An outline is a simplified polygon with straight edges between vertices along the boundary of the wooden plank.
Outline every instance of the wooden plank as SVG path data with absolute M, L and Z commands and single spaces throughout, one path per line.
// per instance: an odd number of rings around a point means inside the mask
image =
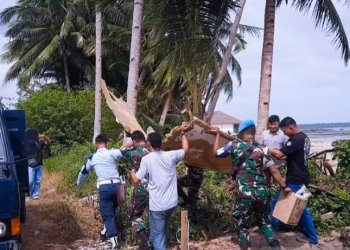
M 181 250 L 188 250 L 188 218 L 188 214 L 187 210 L 182 210 L 181 213 Z

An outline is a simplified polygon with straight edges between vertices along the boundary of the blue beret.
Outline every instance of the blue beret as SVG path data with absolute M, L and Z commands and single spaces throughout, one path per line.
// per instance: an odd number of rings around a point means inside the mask
M 239 124 L 238 133 L 240 133 L 247 129 L 251 127 L 255 127 L 255 124 L 253 120 L 245 120 Z

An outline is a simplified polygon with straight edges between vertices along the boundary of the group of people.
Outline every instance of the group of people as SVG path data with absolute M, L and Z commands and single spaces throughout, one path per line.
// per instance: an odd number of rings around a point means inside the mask
M 78 186 L 82 186 L 89 172 L 94 169 L 97 176 L 97 187 L 99 191 L 99 198 L 100 210 L 105 228 L 100 232 L 110 240 L 114 249 L 119 247 L 117 236 L 116 211 L 117 206 L 116 191 L 121 186 L 122 180 L 118 170 L 119 161 L 124 157 L 132 167 L 130 173 L 131 179 L 135 185 L 128 212 L 131 227 L 140 240 L 140 249 L 147 249 L 162 250 L 167 249 L 166 232 L 168 221 L 178 205 L 178 189 L 176 167 L 190 151 L 190 146 L 185 133 L 192 128 L 188 125 L 182 127 L 181 135 L 182 149 L 169 151 L 162 151 L 162 136 L 157 133 L 150 133 L 147 137 L 147 141 L 142 131 L 135 131 L 125 130 L 129 141 L 119 149 L 107 149 L 107 138 L 103 135 L 98 135 L 95 140 L 97 151 L 89 156 L 79 174 L 77 182 Z M 278 229 L 280 223 L 277 219 L 271 216 L 273 210 L 280 195 L 289 195 L 292 191 L 296 192 L 302 185 L 308 185 L 310 181 L 307 160 L 310 148 L 310 140 L 298 127 L 294 119 L 286 116 L 280 123 L 278 116 L 270 116 L 268 124 L 269 129 L 263 133 L 260 144 L 255 141 L 255 123 L 251 120 L 244 121 L 239 125 L 238 139 L 220 146 L 220 131 L 216 128 L 206 129 L 206 133 L 215 135 L 215 140 L 212 153 L 217 157 L 232 157 L 232 174 L 237 186 L 235 194 L 235 209 L 232 215 L 237 230 L 240 247 L 244 249 L 250 249 L 249 232 L 250 221 L 255 217 L 261 231 L 264 235 L 272 249 L 280 249 L 280 242 L 276 239 L 274 231 Z M 300 230 L 303 232 L 310 244 L 317 244 L 318 236 L 309 210 L 305 208 L 299 223 Z M 280 187 L 281 191 L 276 195 L 271 205 L 268 190 L 270 184 L 269 177 L 270 175 Z M 150 235 L 148 239 L 145 226 L 141 217 L 147 207 L 149 207 L 149 215 Z M 276 161 L 286 161 L 287 169 L 286 180 L 282 177 L 278 168 L 281 162 Z

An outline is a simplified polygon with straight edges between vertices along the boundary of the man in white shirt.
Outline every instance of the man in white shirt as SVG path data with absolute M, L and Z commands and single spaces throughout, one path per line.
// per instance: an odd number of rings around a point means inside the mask
M 116 193 L 117 189 L 120 185 L 121 181 L 118 169 L 118 162 L 123 156 L 120 150 L 116 149 L 107 150 L 107 138 L 103 135 L 98 135 L 95 139 L 95 143 L 97 150 L 95 153 L 90 155 L 78 175 L 77 184 L 80 188 L 84 184 L 90 171 L 94 169 L 97 176 L 97 187 L 99 190 L 99 202 L 100 210 L 106 231 L 106 233 L 112 244 L 112 249 L 116 249 L 118 246 L 117 236 L 116 213 L 117 204 Z
M 136 172 L 135 168 L 131 172 L 131 178 L 135 184 L 140 184 L 144 178 L 148 178 L 150 221 L 150 240 L 153 246 L 154 250 L 166 250 L 166 235 L 167 223 L 170 217 L 176 208 L 178 201 L 176 167 L 179 161 L 183 160 L 189 150 L 189 146 L 184 129 L 181 136 L 182 138 L 182 149 L 169 151 L 161 151 L 162 142 L 162 138 L 160 134 L 156 133 L 149 134 L 147 138 L 147 142 L 150 153 L 142 158 L 139 170 Z
M 279 127 L 280 118 L 276 115 L 271 115 L 268 119 L 268 130 L 266 130 L 262 133 L 261 137 L 260 144 L 267 146 L 271 148 L 278 149 L 278 150 L 285 146 L 288 140 L 289 139 Z

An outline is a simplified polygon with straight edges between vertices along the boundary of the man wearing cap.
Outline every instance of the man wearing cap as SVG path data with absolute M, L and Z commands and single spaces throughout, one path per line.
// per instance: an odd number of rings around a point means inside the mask
M 250 249 L 249 232 L 249 227 L 254 213 L 260 229 L 272 249 L 280 249 L 280 244 L 276 239 L 269 220 L 269 209 L 268 205 L 269 199 L 266 176 L 266 172 L 269 171 L 273 177 L 287 195 L 291 190 L 286 185 L 277 168 L 258 143 L 255 142 L 255 123 L 251 120 L 245 120 L 239 126 L 239 139 L 231 142 L 225 146 L 220 148 L 220 131 L 216 127 L 205 132 L 210 133 L 217 135 L 213 147 L 216 157 L 222 158 L 230 155 L 232 159 L 234 169 L 237 172 L 234 178 L 238 186 L 235 197 L 235 210 L 232 214 L 237 227 L 239 242 L 241 249 Z
M 117 204 L 116 193 L 118 187 L 121 183 L 121 181 L 118 169 L 118 162 L 123 156 L 119 149 L 107 149 L 107 137 L 101 134 L 95 137 L 95 145 L 97 150 L 94 154 L 90 154 L 86 162 L 79 173 L 77 181 L 78 187 L 81 187 L 85 182 L 89 172 L 93 169 L 95 170 L 97 177 L 97 187 L 99 191 L 99 202 L 100 210 L 108 238 L 112 244 L 112 249 L 116 249 L 118 246 L 117 236 L 116 213 Z
M 292 189 L 293 192 L 297 192 L 303 185 L 308 186 L 310 179 L 310 174 L 308 168 L 308 160 L 311 144 L 309 139 L 306 134 L 301 131 L 297 125 L 295 120 L 290 117 L 286 117 L 281 122 L 279 126 L 289 138 L 287 144 L 279 150 L 270 148 L 269 150 L 272 156 L 276 157 L 278 159 L 282 159 L 286 157 L 287 166 L 286 181 L 288 187 Z M 298 225 L 310 244 L 318 244 L 318 235 L 314 225 L 312 216 L 309 210 L 305 208 L 301 217 Z M 280 222 L 272 216 L 271 221 L 272 226 L 277 230 Z M 271 205 L 271 210 L 272 212 L 278 200 L 280 193 L 277 193 Z

